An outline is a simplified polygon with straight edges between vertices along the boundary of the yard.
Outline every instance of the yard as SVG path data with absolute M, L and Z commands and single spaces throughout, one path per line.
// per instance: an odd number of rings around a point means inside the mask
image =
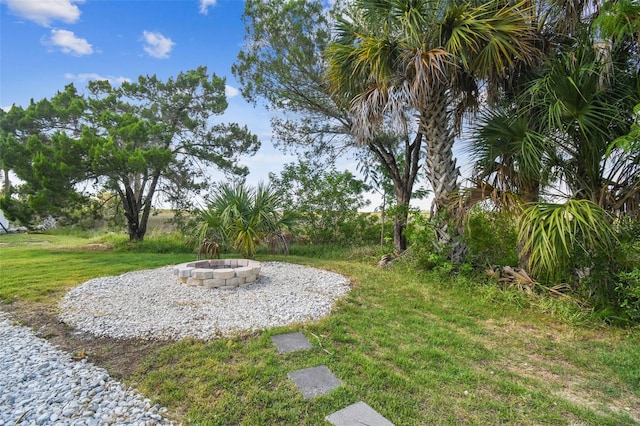
M 169 409 L 169 417 L 176 422 L 199 424 L 324 424 L 324 416 L 358 401 L 364 401 L 396 425 L 457 424 L 574 424 L 615 425 L 640 423 L 640 350 L 638 330 L 616 328 L 592 321 L 584 321 L 553 301 L 539 299 L 461 278 L 447 278 L 403 265 L 381 270 L 361 251 L 329 251 L 321 256 L 259 256 L 259 260 L 275 260 L 303 264 L 340 273 L 352 280 L 352 291 L 336 305 L 331 315 L 317 322 L 205 341 L 190 339 L 174 342 L 133 341 L 98 338 L 79 333 L 57 321 L 57 304 L 66 291 L 92 278 L 185 262 L 196 257 L 190 253 L 158 253 L 151 244 L 134 252 L 114 249 L 100 240 L 60 235 L 5 235 L 0 237 L 0 307 L 67 352 L 106 368 L 113 376 Z M 289 371 L 324 364 L 340 379 L 342 386 L 327 395 L 305 401 L 287 375 Z M 288 331 L 302 331 L 315 347 L 308 351 L 279 355 L 269 336 Z

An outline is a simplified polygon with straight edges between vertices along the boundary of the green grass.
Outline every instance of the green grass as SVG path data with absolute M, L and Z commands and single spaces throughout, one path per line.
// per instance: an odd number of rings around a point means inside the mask
M 407 265 L 385 270 L 377 269 L 366 255 L 351 257 L 344 251 L 313 256 L 259 256 L 262 260 L 284 260 L 337 271 L 351 278 L 354 290 L 338 303 L 332 314 L 319 322 L 269 330 L 211 341 L 185 340 L 169 345 L 146 358 L 139 372 L 125 380 L 178 416 L 180 422 L 207 425 L 323 425 L 325 416 L 361 399 L 398 425 L 455 424 L 569 424 L 614 425 L 635 424 L 631 416 L 640 417 L 640 348 L 637 331 L 611 328 L 595 323 L 572 323 L 544 306 L 517 293 L 501 292 L 463 278 L 453 279 L 417 271 Z M 185 261 L 194 254 L 165 254 L 86 249 L 88 240 L 40 236 L 23 236 L 0 248 L 2 275 L 0 296 L 4 301 L 19 300 L 55 304 L 65 290 L 89 278 Z M 325 364 L 342 381 L 342 386 L 330 394 L 305 401 L 287 376 L 290 371 Z M 269 336 L 288 331 L 303 331 L 314 345 L 311 351 L 279 355 Z M 71 271 L 71 277 L 63 278 L 61 271 Z M 11 267 L 11 274 L 5 274 L 5 266 Z
M 17 300 L 32 302 L 54 302 L 67 290 L 92 278 L 111 275 L 115 275 L 134 270 L 156 268 L 161 266 L 194 260 L 194 254 L 180 253 L 127 252 L 110 250 L 101 239 L 86 238 L 66 235 L 22 234 L 20 235 L 0 235 L 0 301 L 7 303 Z

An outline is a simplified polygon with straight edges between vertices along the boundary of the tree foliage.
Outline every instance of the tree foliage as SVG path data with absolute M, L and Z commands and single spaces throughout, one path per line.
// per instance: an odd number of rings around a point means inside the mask
M 301 161 L 297 163 L 286 164 L 279 177 L 271 173 L 270 179 L 274 187 L 283 191 L 287 200 L 287 211 L 296 212 L 299 216 L 298 221 L 303 231 L 314 243 L 326 243 L 330 242 L 349 243 L 359 240 L 358 232 L 364 233 L 365 227 L 359 222 L 360 218 L 358 211 L 368 205 L 368 201 L 364 197 L 364 192 L 370 189 L 364 182 L 356 178 L 348 171 L 340 172 L 334 169 L 326 170 L 309 161 Z
M 140 76 L 138 81 L 115 87 L 106 81 L 89 82 L 87 96 L 79 95 L 72 84 L 49 100 L 45 99 L 28 107 L 13 149 L 24 152 L 21 159 L 10 166 L 32 191 L 28 192 L 29 206 L 41 212 L 45 206 L 39 200 L 45 196 L 50 207 L 68 205 L 74 194 L 84 200 L 91 193 L 105 192 L 115 194 L 119 199 L 126 218 L 128 234 L 132 240 L 142 240 L 146 232 L 146 225 L 155 199 L 160 194 L 175 207 L 185 207 L 195 193 L 205 188 L 207 168 L 215 167 L 227 173 L 243 176 L 248 170 L 237 165 L 240 155 L 255 153 L 259 146 L 258 139 L 245 128 L 234 124 L 213 124 L 215 117 L 222 114 L 227 106 L 224 90 L 224 79 L 208 74 L 205 66 L 162 81 L 155 76 Z M 81 183 L 90 188 L 80 188 Z
M 268 108 L 278 112 L 272 123 L 276 142 L 286 147 L 308 147 L 314 154 L 331 155 L 351 144 L 349 134 L 350 120 L 343 106 L 333 100 L 328 92 L 324 76 L 325 66 L 322 55 L 330 40 L 331 30 L 329 17 L 320 1 L 293 0 L 247 0 L 243 20 L 246 28 L 245 43 L 232 70 L 242 87 L 242 95 L 252 103 L 265 102 Z
M 539 203 L 533 204 L 525 210 L 520 219 L 520 238 L 523 242 L 523 250 L 530 253 L 528 267 L 533 273 L 546 278 L 559 278 L 558 274 L 564 272 L 570 264 L 571 257 L 577 249 L 586 254 L 597 252 L 610 252 L 615 244 L 615 229 L 611 219 L 605 210 L 589 200 L 570 200 L 563 204 L 547 203 Z
M 632 279 L 616 287 L 616 277 L 628 277 L 639 256 L 637 245 L 623 243 L 638 237 L 629 234 L 628 229 L 636 229 L 640 202 L 640 149 L 636 120 L 639 100 L 638 83 L 640 10 L 637 2 L 623 0 L 611 2 L 540 2 L 538 21 L 545 48 L 546 60 L 525 69 L 519 74 L 513 90 L 502 94 L 497 107 L 483 111 L 483 118 L 475 130 L 469 150 L 476 161 L 474 180 L 476 187 L 466 193 L 468 206 L 491 196 L 499 207 L 516 205 L 520 231 L 519 240 L 520 266 L 529 269 L 537 278 L 564 285 L 602 307 L 626 310 L 624 304 L 637 305 L 637 289 Z
M 452 233 L 445 218 L 455 210 L 454 198 L 459 188 L 459 172 L 453 152 L 454 141 L 465 113 L 476 111 L 483 91 L 485 97 L 494 98 L 521 63 L 536 60 L 539 54 L 534 42 L 534 29 L 530 9 L 526 3 L 481 2 L 381 1 L 358 0 L 345 16 L 340 18 L 336 26 L 336 36 L 327 53 L 327 74 L 333 94 L 339 99 L 347 99 L 353 121 L 352 130 L 360 144 L 364 144 L 389 121 L 400 127 L 408 117 L 415 117 L 426 148 L 426 173 L 434 194 L 432 213 L 439 215 L 438 240 L 454 263 L 462 262 L 465 249 L 461 240 L 462 230 L 458 225 Z
M 397 250 L 402 251 L 407 247 L 403 232 L 406 226 L 408 209 L 413 187 L 419 174 L 422 155 L 422 136 L 407 121 L 401 131 L 387 127 L 374 135 L 357 148 L 352 132 L 353 123 L 349 108 L 349 100 L 331 92 L 325 77 L 327 66 L 324 56 L 332 36 L 332 22 L 344 11 L 340 1 L 328 10 L 321 1 L 295 0 L 248 0 L 243 17 L 246 27 L 246 42 L 232 70 L 242 85 L 242 92 L 245 98 L 256 103 L 263 102 L 278 115 L 271 121 L 276 143 L 285 149 L 300 149 L 315 161 L 325 157 L 334 158 L 353 148 L 361 162 L 374 161 L 382 166 L 393 181 L 396 203 L 400 206 L 394 218 L 394 241 Z

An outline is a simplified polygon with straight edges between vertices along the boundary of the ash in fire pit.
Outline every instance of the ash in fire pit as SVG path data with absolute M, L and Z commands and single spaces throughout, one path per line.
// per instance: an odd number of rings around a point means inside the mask
M 261 266 L 260 262 L 246 259 L 216 259 L 188 263 L 175 266 L 174 270 L 178 283 L 193 286 L 203 286 L 209 288 L 213 288 L 230 289 L 238 287 L 245 287 L 253 283 L 259 279 Z

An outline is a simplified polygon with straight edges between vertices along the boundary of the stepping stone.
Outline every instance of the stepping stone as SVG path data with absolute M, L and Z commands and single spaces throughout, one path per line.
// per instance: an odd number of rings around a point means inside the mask
M 358 425 L 379 426 L 394 426 L 392 423 L 364 402 L 360 401 L 334 413 L 326 417 L 325 420 L 336 426 L 354 426 Z
M 288 377 L 293 380 L 301 392 L 304 398 L 308 399 L 323 395 L 342 385 L 340 382 L 326 366 L 323 365 L 319 366 L 295 371 L 288 374 Z
M 286 353 L 299 350 L 304 350 L 313 348 L 312 344 L 308 340 L 303 333 L 299 332 L 293 333 L 283 334 L 271 336 L 272 341 L 276 346 L 280 354 Z

